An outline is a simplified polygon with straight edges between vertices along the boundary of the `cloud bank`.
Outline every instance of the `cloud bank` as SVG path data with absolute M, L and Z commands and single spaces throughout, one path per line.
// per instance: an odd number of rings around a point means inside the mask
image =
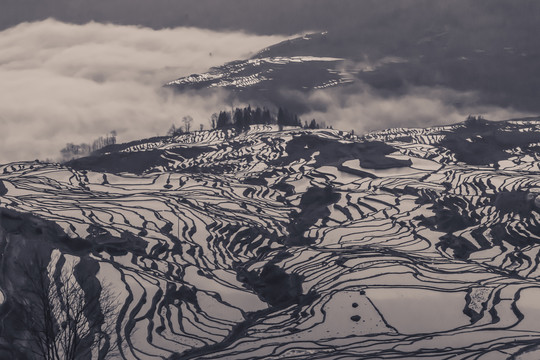
M 302 119 L 308 121 L 313 118 L 339 129 L 346 130 L 352 130 L 361 134 L 368 132 L 390 128 L 409 127 L 422 127 L 452 124 L 464 121 L 468 115 L 481 115 L 486 119 L 495 121 L 532 116 L 538 116 L 536 114 L 485 104 L 481 101 L 480 94 L 473 91 L 461 92 L 445 88 L 421 87 L 409 87 L 403 90 L 398 94 L 382 94 L 363 84 L 358 84 L 354 86 L 330 89 L 323 91 L 316 91 L 308 95 L 295 92 L 287 94 L 287 96 L 305 104 L 313 110 L 303 115 Z
M 74 25 L 50 19 L 32 23 L 25 23 L 0 32 L 0 143 L 0 163 L 22 160 L 58 158 L 59 150 L 68 142 L 81 143 L 90 141 L 113 130 L 118 132 L 120 142 L 165 133 L 173 122 L 179 124 L 182 116 L 191 115 L 197 123 L 204 123 L 207 128 L 210 114 L 227 106 L 224 102 L 225 95 L 215 92 L 209 94 L 175 95 L 161 87 L 163 83 L 178 77 L 200 72 L 232 60 L 244 58 L 260 49 L 285 39 L 279 36 L 259 36 L 236 32 L 217 32 L 192 28 L 180 28 L 156 30 L 140 27 L 93 23 Z
M 121 142 L 164 134 L 172 124 L 181 125 L 181 117 L 191 115 L 195 120 L 194 129 L 201 123 L 208 129 L 210 114 L 231 107 L 228 93 L 216 91 L 176 95 L 161 86 L 166 82 L 182 76 L 198 73 L 232 60 L 245 58 L 263 48 L 285 39 L 279 36 L 259 36 L 238 32 L 217 32 L 192 28 L 157 29 L 96 23 L 74 25 L 52 20 L 45 21 L 22 24 L 0 32 L 0 155 L 0 163 L 23 160 L 46 159 L 59 159 L 59 151 L 67 143 L 87 143 L 115 129 Z M 489 119 L 496 120 L 533 115 L 493 106 L 480 105 L 479 94 L 436 88 L 407 87 L 398 93 L 384 95 L 365 84 L 358 84 L 306 93 L 290 91 L 281 97 L 310 110 L 301 117 L 305 120 L 316 119 L 334 127 L 360 133 L 392 127 L 409 127 L 447 124 L 463 121 L 468 114 L 480 114 Z

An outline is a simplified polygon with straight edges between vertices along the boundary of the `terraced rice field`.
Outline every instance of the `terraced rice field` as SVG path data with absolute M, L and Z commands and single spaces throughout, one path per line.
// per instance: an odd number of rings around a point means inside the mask
M 278 129 L 272 126 L 255 126 L 240 135 L 233 130 L 202 132 L 119 148 L 94 160 L 80 159 L 64 165 L 33 162 L 12 163 L 0 167 L 0 200 L 3 268 L 14 266 L 14 258 L 24 258 L 32 241 L 48 242 L 49 250 L 80 263 L 97 265 L 96 279 L 112 284 L 119 297 L 116 330 L 111 341 L 118 344 L 119 358 L 130 359 L 497 359 L 534 359 L 540 357 L 540 284 L 540 156 L 538 151 L 540 122 L 523 120 L 489 124 L 463 124 L 425 129 L 392 129 L 359 137 L 335 130 Z M 1 281 L 3 307 L 16 302 L 17 273 L 4 274 Z M 65 237 L 30 236 L 19 228 L 30 223 L 42 228 L 58 224 Z M 495 141 L 497 149 L 486 148 L 483 137 L 522 133 L 518 143 Z M 4 333 L 8 317 L 3 311 Z M 1 345 L 11 352 L 9 342 Z

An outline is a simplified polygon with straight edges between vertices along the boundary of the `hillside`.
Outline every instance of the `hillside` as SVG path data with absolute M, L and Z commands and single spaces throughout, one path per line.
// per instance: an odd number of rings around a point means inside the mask
M 527 0 L 510 3 L 504 0 L 484 1 L 456 0 L 441 2 L 421 0 L 405 0 L 397 2 L 365 0 L 340 1 L 340 5 L 323 6 L 324 0 L 306 5 L 304 1 L 267 5 L 281 10 L 279 31 L 289 27 L 295 28 L 289 40 L 271 46 L 250 57 L 230 63 L 215 67 L 201 74 L 178 74 L 180 78 L 170 81 L 165 85 L 179 91 L 222 88 L 232 90 L 233 96 L 247 103 L 263 102 L 309 112 L 321 104 L 307 104 L 302 95 L 291 96 L 291 91 L 310 94 L 317 90 L 353 84 L 342 91 L 346 94 L 361 94 L 366 91 L 384 97 L 402 96 L 418 88 L 447 89 L 462 93 L 474 93 L 473 104 L 515 109 L 531 114 L 537 114 L 540 110 L 536 95 L 540 90 L 537 62 L 540 56 L 538 37 L 533 36 L 538 30 L 539 3 Z M 298 28 L 294 18 L 310 20 L 309 26 Z M 265 24 L 260 18 L 254 26 Z M 292 35 L 305 32 L 303 36 Z
M 60 256 L 59 266 L 89 269 L 101 283 L 110 282 L 118 292 L 119 314 L 111 343 L 119 344 L 120 359 L 295 359 L 370 358 L 489 359 L 539 355 L 538 296 L 540 241 L 540 119 L 523 119 L 494 122 L 470 117 L 465 123 L 431 128 L 391 129 L 358 136 L 338 130 L 308 130 L 290 127 L 281 131 L 275 126 L 253 126 L 243 134 L 231 129 L 198 132 L 113 145 L 94 155 L 62 164 L 35 162 L 11 163 L 0 167 L 0 231 L 2 250 L 0 357 L 22 357 L 22 341 L 15 333 L 23 303 L 16 284 L 26 281 L 16 267 L 39 250 L 44 257 Z

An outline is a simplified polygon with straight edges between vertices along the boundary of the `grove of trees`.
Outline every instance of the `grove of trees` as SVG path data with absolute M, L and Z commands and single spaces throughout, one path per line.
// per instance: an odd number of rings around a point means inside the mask
M 117 134 L 115 129 L 105 136 L 101 136 L 93 141 L 91 144 L 87 143 L 76 144 L 72 143 L 67 143 L 65 147 L 60 150 L 62 157 L 62 161 L 67 161 L 72 159 L 90 155 L 91 153 L 96 151 L 107 146 L 116 144 L 116 140 Z
M 211 120 L 211 125 L 213 129 L 218 129 L 228 127 L 233 127 L 240 131 L 248 129 L 250 125 L 278 125 L 282 130 L 284 126 L 291 126 L 302 127 L 302 124 L 301 120 L 298 115 L 285 108 L 280 107 L 277 112 L 277 114 L 272 113 L 270 110 L 264 107 L 259 107 L 253 108 L 250 106 L 242 108 L 236 108 L 232 111 L 221 111 L 212 115 Z M 303 127 L 313 129 L 320 128 L 314 118 L 310 124 L 306 123 Z
M 182 119 L 183 124 L 184 122 L 184 128 L 186 133 L 188 133 L 190 132 L 193 121 L 193 119 L 192 117 L 188 115 L 189 116 L 184 116 Z
M 276 113 L 271 112 L 267 107 L 258 107 L 252 108 L 250 105 L 243 108 L 236 108 L 231 111 L 221 111 L 218 113 L 213 113 L 210 118 L 210 129 L 235 128 L 238 132 L 246 131 L 252 125 L 278 125 L 281 131 L 286 126 L 301 127 L 308 129 L 314 129 L 325 128 L 324 123 L 320 124 L 313 118 L 309 123 L 304 121 L 304 125 L 296 113 L 292 112 L 285 108 L 279 107 Z M 166 136 L 177 136 L 191 131 L 193 119 L 190 115 L 182 117 L 183 126 L 172 125 L 167 132 Z M 200 130 L 202 131 L 204 127 L 201 123 Z

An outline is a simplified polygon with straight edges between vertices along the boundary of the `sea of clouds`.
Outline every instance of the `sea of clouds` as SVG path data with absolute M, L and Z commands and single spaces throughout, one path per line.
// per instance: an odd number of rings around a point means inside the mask
M 218 32 L 194 28 L 153 29 L 141 27 L 94 23 L 75 25 L 50 19 L 42 21 L 21 24 L 0 32 L 0 163 L 23 160 L 46 159 L 57 159 L 61 148 L 68 142 L 79 143 L 88 142 L 113 130 L 117 131 L 120 141 L 124 141 L 164 134 L 173 123 L 180 125 L 182 116 L 191 115 L 197 128 L 201 122 L 208 128 L 211 114 L 231 105 L 224 103 L 224 95 L 218 92 L 176 95 L 161 86 L 166 82 L 194 73 L 199 73 L 226 62 L 247 57 L 267 46 L 283 40 L 283 36 L 260 36 L 237 32 Z
M 310 119 L 314 118 L 328 126 L 348 131 L 353 130 L 359 134 L 390 128 L 439 126 L 458 123 L 464 121 L 468 115 L 481 115 L 486 119 L 496 121 L 533 116 L 536 114 L 516 110 L 512 108 L 504 108 L 484 103 L 481 99 L 480 94 L 474 91 L 456 91 L 448 88 L 430 87 L 408 87 L 397 94 L 383 94 L 362 83 L 358 83 L 352 88 L 334 88 L 323 91 L 317 91 L 307 94 L 288 94 L 309 105 L 312 110 L 303 115 L 302 119 Z
M 42 21 L 21 24 L 0 32 L 0 163 L 25 160 L 44 159 L 59 160 L 59 151 L 67 143 L 87 143 L 114 130 L 120 142 L 165 134 L 173 123 L 180 127 L 182 117 L 189 115 L 194 118 L 193 128 L 198 129 L 201 123 L 208 129 L 212 113 L 231 108 L 231 96 L 223 91 L 211 91 L 176 94 L 161 86 L 166 82 L 195 73 L 199 73 L 233 60 L 247 58 L 263 48 L 284 40 L 284 36 L 261 36 L 238 32 L 219 32 L 194 28 L 153 29 L 142 27 L 95 23 L 76 25 L 50 19 Z M 303 104 L 308 110 L 301 118 L 308 121 L 314 118 L 333 127 L 360 133 L 392 127 L 410 127 L 449 124 L 463 121 L 468 114 L 480 114 L 493 121 L 532 115 L 510 109 L 481 105 L 478 94 L 471 92 L 458 92 L 450 89 L 409 87 L 397 94 L 382 94 L 361 83 L 353 85 L 310 92 L 289 91 L 283 95 L 291 101 Z M 234 106 L 246 105 L 235 101 Z

